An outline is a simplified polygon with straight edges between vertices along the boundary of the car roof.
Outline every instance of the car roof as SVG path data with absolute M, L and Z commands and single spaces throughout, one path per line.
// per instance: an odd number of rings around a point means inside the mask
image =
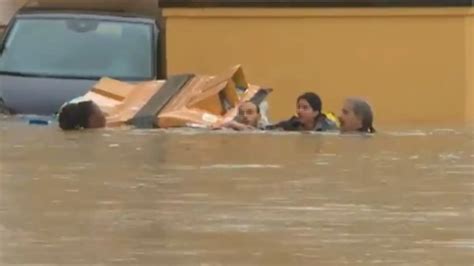
M 88 18 L 109 20 L 127 22 L 138 22 L 150 24 L 157 24 L 155 18 L 142 16 L 138 16 L 133 14 L 124 14 L 109 12 L 95 12 L 63 10 L 40 10 L 42 11 L 25 9 L 18 12 L 15 16 L 17 18 L 65 18 L 63 17 L 72 18 Z
M 92 15 L 107 16 L 127 18 L 147 18 L 156 20 L 160 13 L 158 6 L 158 0 L 105 0 L 101 1 L 93 0 L 30 0 L 16 13 L 22 15 L 58 14 L 81 15 Z

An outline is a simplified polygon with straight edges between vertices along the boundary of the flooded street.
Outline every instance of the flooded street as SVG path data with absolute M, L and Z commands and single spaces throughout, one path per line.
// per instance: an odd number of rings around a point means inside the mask
M 187 130 L 171 131 L 111 130 L 65 133 L 55 127 L 29 126 L 22 122 L 0 121 L 0 265 L 7 265 L 240 265 L 474 265 L 474 133 L 472 129 L 429 129 L 393 131 L 387 130 L 372 137 L 308 134 L 209 132 Z

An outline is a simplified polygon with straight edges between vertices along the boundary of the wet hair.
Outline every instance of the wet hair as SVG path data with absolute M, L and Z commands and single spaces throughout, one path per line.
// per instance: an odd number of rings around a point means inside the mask
M 60 128 L 64 130 L 75 130 L 89 127 L 89 117 L 93 114 L 94 106 L 92 101 L 84 101 L 86 102 L 72 103 L 66 104 L 60 111 L 58 119 Z
M 247 101 L 242 102 L 245 103 L 250 103 L 254 105 L 255 105 L 257 113 L 260 114 L 260 108 L 258 104 L 251 100 L 247 100 Z
M 357 98 L 350 98 L 347 100 L 352 103 L 353 107 L 353 111 L 356 116 L 360 118 L 362 123 L 362 127 L 359 130 L 360 132 L 375 133 L 376 131 L 373 125 L 374 116 L 371 108 L 369 104 L 364 100 Z
M 297 103 L 302 99 L 306 100 L 311 107 L 314 111 L 318 111 L 318 115 L 315 118 L 315 125 L 319 119 L 323 119 L 326 118 L 326 115 L 322 113 L 322 102 L 320 97 L 315 93 L 311 92 L 307 92 L 297 97 Z M 286 131 L 299 131 L 303 123 L 295 116 L 294 116 L 287 120 L 283 121 L 276 124 L 267 126 L 266 129 L 272 130 L 273 129 L 280 128 Z
M 320 97 L 316 93 L 310 92 L 306 92 L 298 97 L 297 99 L 297 103 L 302 99 L 306 100 L 314 111 L 318 111 L 318 115 L 315 118 L 315 122 L 316 124 L 318 120 L 327 118 L 325 117 L 327 116 L 323 113 L 322 112 L 322 101 Z
M 297 102 L 298 102 L 302 99 L 306 100 L 314 111 L 319 111 L 317 112 L 321 113 L 322 107 L 322 103 L 321 98 L 315 93 L 311 92 L 307 92 L 301 95 L 297 98 Z

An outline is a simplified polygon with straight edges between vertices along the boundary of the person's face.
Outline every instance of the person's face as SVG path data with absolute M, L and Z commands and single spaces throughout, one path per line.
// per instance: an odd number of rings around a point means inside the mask
M 239 106 L 239 112 L 240 122 L 246 125 L 257 127 L 259 119 L 260 119 L 260 114 L 258 113 L 257 106 L 254 104 L 249 102 L 245 102 Z
M 347 132 L 356 131 L 362 127 L 362 122 L 360 118 L 354 113 L 353 103 L 347 100 L 346 100 L 341 110 L 341 113 L 339 117 L 340 124 L 340 128 L 341 132 Z
M 106 123 L 106 121 L 105 116 L 97 104 L 93 103 L 93 111 L 91 115 L 89 117 L 88 124 L 88 128 L 100 128 L 105 127 Z
M 301 123 L 305 124 L 309 124 L 313 123 L 315 118 L 316 118 L 319 113 L 318 111 L 313 110 L 308 101 L 304 99 L 300 99 L 297 103 L 297 116 Z

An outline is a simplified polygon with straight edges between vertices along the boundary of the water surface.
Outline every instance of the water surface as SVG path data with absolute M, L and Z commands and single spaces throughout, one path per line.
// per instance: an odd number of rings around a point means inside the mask
M 163 131 L 123 130 L 100 130 L 85 132 L 64 133 L 54 127 L 30 126 L 20 121 L 3 121 L 0 126 L 0 265 L 7 265 L 263 265 L 474 265 L 474 134 L 472 129 L 406 129 L 395 131 L 386 130 L 373 137 L 307 134 L 209 132 L 186 130 Z

